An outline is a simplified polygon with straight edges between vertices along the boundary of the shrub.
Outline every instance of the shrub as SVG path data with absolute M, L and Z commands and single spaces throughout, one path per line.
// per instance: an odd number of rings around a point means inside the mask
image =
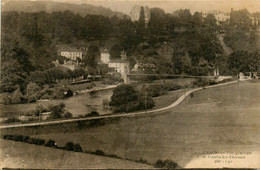
M 43 139 L 37 139 L 37 144 L 40 145 L 45 145 L 45 140 Z
M 65 149 L 71 151 L 75 150 L 74 149 L 74 143 L 72 142 L 67 142 L 65 146 Z
M 8 119 L 3 121 L 3 123 L 10 123 L 21 122 L 21 120 L 19 118 L 15 117 L 12 117 L 8 118 Z
M 165 165 L 165 163 L 161 160 L 157 160 L 154 166 L 156 168 L 163 168 Z
M 23 142 L 24 142 L 28 143 L 30 138 L 28 137 L 30 136 L 23 136 Z
M 104 156 L 106 154 L 104 152 L 100 150 L 96 150 L 95 154 L 97 155 L 101 155 Z
M 81 145 L 79 144 L 75 144 L 74 147 L 74 151 L 77 152 L 82 152 L 83 151 Z
M 102 105 L 104 109 L 105 109 L 109 107 L 109 101 L 110 103 L 109 99 L 105 98 L 104 100 L 103 98 Z
M 56 147 L 56 142 L 53 140 L 48 140 L 45 144 L 45 146 L 50 147 Z
M 94 110 L 95 111 L 93 111 L 90 113 L 85 115 L 85 117 L 92 117 L 99 116 L 99 113 L 98 112 Z
M 190 97 L 193 98 L 194 94 L 192 93 L 190 93 Z
M 11 103 L 11 98 L 9 93 L 4 93 L 0 94 L 0 104 L 5 104 L 6 105 Z
M 15 135 L 14 138 L 15 141 L 18 141 L 23 142 L 23 136 L 21 135 Z
M 65 118 L 71 118 L 72 116 L 73 115 L 69 112 L 66 112 L 64 115 Z
M 163 161 L 161 160 L 157 160 L 155 164 L 154 165 L 155 168 L 164 168 L 171 169 L 180 168 L 178 164 L 175 162 L 171 160 L 167 160 Z
M 49 110 L 51 110 L 50 119 L 57 119 L 63 117 L 61 115 L 63 114 L 65 105 L 64 103 L 60 103 L 59 105 L 54 106 Z
M 21 102 L 21 99 L 23 95 L 22 94 L 19 87 L 12 93 L 11 98 L 11 103 L 16 104 Z
M 171 160 L 166 160 L 164 161 L 165 165 L 165 168 L 169 169 L 178 168 L 179 168 L 178 164 L 175 162 Z

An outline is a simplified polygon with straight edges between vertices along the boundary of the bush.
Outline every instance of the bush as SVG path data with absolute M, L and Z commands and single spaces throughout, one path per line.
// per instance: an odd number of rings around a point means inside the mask
M 75 150 L 74 149 L 74 143 L 72 142 L 67 142 L 65 146 L 65 149 L 71 151 Z
M 21 103 L 21 99 L 23 95 L 22 94 L 19 87 L 12 93 L 11 98 L 11 103 L 15 104 L 20 103 Z
M 81 145 L 79 144 L 75 144 L 74 147 L 74 151 L 77 152 L 82 152 L 83 151 Z
M 21 135 L 15 135 L 14 138 L 15 141 L 18 141 L 23 142 L 23 136 Z
M 104 156 L 106 154 L 104 152 L 100 150 L 96 150 L 95 154 L 98 155 Z
M 73 115 L 69 112 L 67 112 L 64 114 L 64 118 L 71 118 L 72 116 Z
M 24 142 L 28 143 L 30 138 L 28 137 L 30 136 L 23 136 L 23 142 Z
M 90 113 L 85 115 L 85 117 L 92 117 L 99 116 L 99 113 L 98 112 L 94 110 L 95 111 L 93 111 Z
M 161 160 L 157 160 L 154 166 L 156 168 L 163 168 L 165 165 L 165 163 Z
M 6 105 L 11 103 L 11 98 L 9 93 L 4 93 L 0 94 L 0 104 L 5 104 Z
M 165 165 L 165 168 L 169 169 L 178 168 L 179 168 L 178 164 L 175 162 L 171 160 L 166 160 L 164 161 Z
M 50 147 L 56 147 L 56 142 L 53 140 L 48 140 L 45 144 L 45 146 Z
M 157 160 L 155 164 L 154 165 L 155 168 L 164 168 L 171 169 L 180 168 L 178 164 L 176 162 L 169 160 L 161 161 L 163 160 Z
M 59 105 L 54 106 L 50 109 L 51 111 L 50 117 L 48 118 L 53 119 L 58 119 L 62 117 L 61 115 L 63 114 L 65 105 L 64 103 L 60 103 Z
M 102 105 L 104 109 L 109 108 L 109 101 L 110 103 L 109 99 L 105 98 L 104 100 L 103 98 Z
M 10 123 L 21 122 L 21 120 L 19 118 L 15 117 L 12 117 L 8 118 L 8 119 L 3 121 L 3 123 Z

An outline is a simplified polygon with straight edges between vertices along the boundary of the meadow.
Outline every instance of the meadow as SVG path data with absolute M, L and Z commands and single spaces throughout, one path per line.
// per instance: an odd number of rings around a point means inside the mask
M 193 97 L 188 97 L 179 105 L 171 110 L 167 111 L 163 114 L 155 116 L 124 118 L 109 121 L 101 123 L 92 122 L 94 126 L 80 126 L 85 123 L 72 124 L 33 128 L 12 129 L 3 131 L 5 133 L 23 133 L 35 137 L 47 139 L 53 139 L 60 145 L 65 145 L 66 142 L 71 141 L 75 143 L 79 143 L 85 149 L 94 151 L 98 149 L 110 154 L 114 154 L 124 158 L 137 159 L 135 160 L 144 159 L 153 164 L 157 159 L 170 159 L 176 162 L 183 167 L 206 151 L 260 151 L 260 124 L 259 126 L 260 117 L 259 113 L 260 107 L 260 83 L 258 79 L 253 81 L 242 82 L 215 88 L 205 89 L 201 91 L 195 92 Z

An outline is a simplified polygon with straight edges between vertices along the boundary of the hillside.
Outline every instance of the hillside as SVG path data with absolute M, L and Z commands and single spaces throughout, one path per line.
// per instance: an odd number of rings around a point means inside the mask
M 62 12 L 68 10 L 72 11 L 73 13 L 77 13 L 81 15 L 81 16 L 92 15 L 101 15 L 107 17 L 111 17 L 116 16 L 121 17 L 128 16 L 122 13 L 113 11 L 110 9 L 99 6 L 95 6 L 86 4 L 76 4 L 64 3 L 49 1 L 26 1 L 22 0 L 24 1 L 12 1 L 2 2 L 2 12 L 5 11 L 29 12 L 36 12 L 45 11 L 49 13 L 54 12 Z

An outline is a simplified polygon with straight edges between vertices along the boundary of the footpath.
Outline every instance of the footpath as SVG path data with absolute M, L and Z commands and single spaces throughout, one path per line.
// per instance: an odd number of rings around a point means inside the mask
M 205 89 L 217 87 L 226 85 L 233 84 L 239 82 L 239 80 L 235 80 L 237 81 L 232 81 L 230 82 L 213 85 L 205 87 L 201 87 L 190 90 L 186 92 L 181 96 L 174 102 L 170 105 L 166 107 L 153 110 L 136 112 L 128 113 L 117 114 L 111 115 L 102 116 L 83 118 L 79 118 L 63 120 L 58 120 L 46 122 L 38 122 L 32 123 L 20 124 L 4 125 L 0 126 L 0 130 L 1 129 L 9 128 L 22 127 L 39 126 L 64 123 L 79 121 L 95 120 L 102 119 L 111 118 L 128 117 L 143 116 L 147 114 L 152 115 L 161 114 L 163 110 L 164 111 L 171 109 L 175 107 L 179 104 L 187 97 L 192 93 L 200 90 Z

